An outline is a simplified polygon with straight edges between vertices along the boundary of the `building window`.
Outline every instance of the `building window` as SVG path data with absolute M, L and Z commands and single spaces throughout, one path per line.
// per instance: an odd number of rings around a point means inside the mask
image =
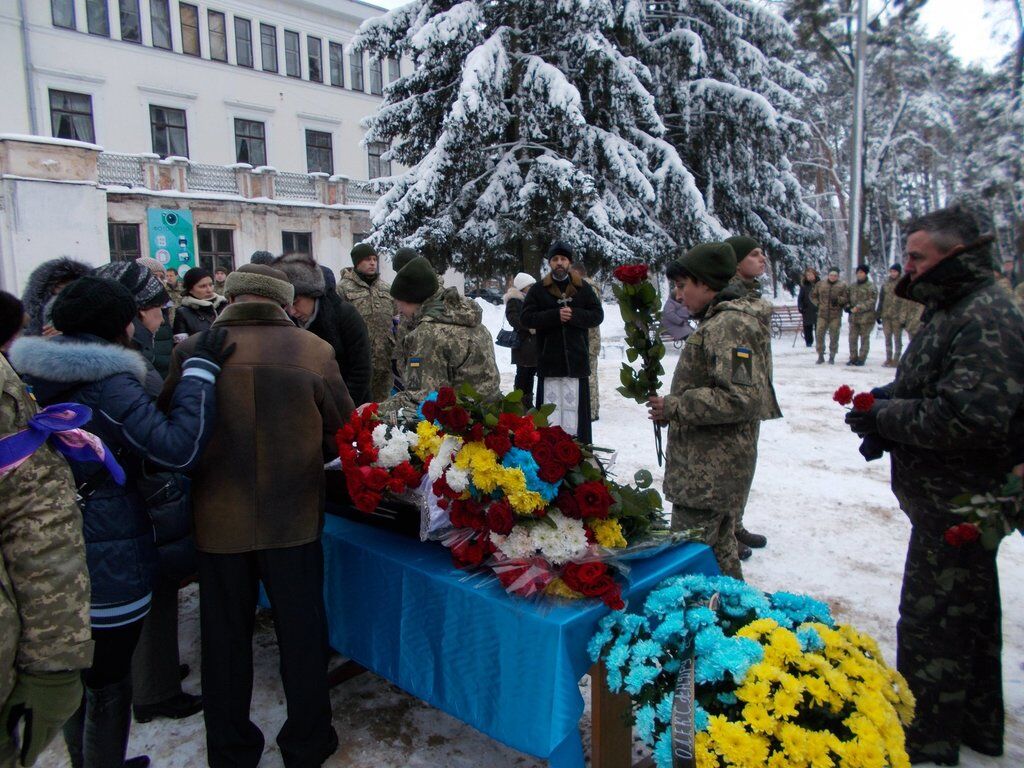
M 250 20 L 238 17 L 234 17 L 234 23 L 236 50 L 236 63 L 240 66 L 252 68 L 253 64 L 252 33 Z
M 188 157 L 188 147 L 186 114 L 183 110 L 151 105 L 150 109 L 153 152 L 164 158 L 172 156 Z
M 108 13 L 107 0 L 86 0 L 87 30 L 91 34 L 109 37 L 109 17 Z
M 383 89 L 382 63 L 380 59 L 372 59 L 370 61 L 369 73 L 370 87 L 370 93 L 374 95 L 382 95 Z
M 354 91 L 364 91 L 363 64 L 363 60 L 362 53 L 357 51 L 352 51 L 350 55 L 351 87 Z
M 307 36 L 307 44 L 308 76 L 310 81 L 319 82 L 323 82 L 322 65 L 322 43 L 320 39 L 312 36 Z
M 382 160 L 382 155 L 389 150 L 389 145 L 384 142 L 371 142 L 366 146 L 368 147 L 369 169 L 368 178 L 372 179 L 382 177 L 386 177 L 391 175 L 391 165 L 390 160 Z
M 306 130 L 307 171 L 311 173 L 318 172 L 333 174 L 332 134 L 313 130 Z
M 172 41 L 169 0 L 150 0 L 151 29 L 154 47 L 170 50 L 172 49 Z
M 261 122 L 235 118 L 235 127 L 236 162 L 249 164 L 256 167 L 266 165 L 265 125 Z
M 185 3 L 179 3 L 182 44 L 182 52 L 189 55 L 201 56 L 198 10 L 197 6 Z
M 284 35 L 286 63 L 286 75 L 290 77 L 301 78 L 300 59 L 300 41 L 299 34 L 296 32 L 285 30 Z
M 55 90 L 49 90 L 52 134 L 55 138 L 68 139 L 92 143 L 95 141 L 91 95 Z
M 392 83 L 399 79 L 401 75 L 400 66 L 400 61 L 397 59 L 390 58 L 387 60 L 388 66 L 388 84 Z
M 140 242 L 140 226 L 136 224 L 115 223 L 108 222 L 108 238 L 111 262 L 119 262 L 133 261 L 141 257 Z
M 344 87 L 344 81 L 343 48 L 340 44 L 332 42 L 329 45 L 330 82 L 332 86 Z
M 230 273 L 234 268 L 233 239 L 233 229 L 199 227 L 197 231 L 198 257 L 198 265 L 212 273 L 221 268 Z
M 51 13 L 53 26 L 75 30 L 76 26 L 75 7 L 74 0 L 51 0 Z
M 312 241 L 311 232 L 296 232 L 282 231 L 282 254 L 303 254 L 312 257 Z
M 139 0 L 119 0 L 119 12 L 121 35 L 121 40 L 126 41 L 140 43 L 142 42 L 141 30 L 141 18 L 139 6 Z
M 260 23 L 261 47 L 261 64 L 263 71 L 278 73 L 278 59 L 277 48 L 276 27 L 266 24 Z
M 224 13 L 211 10 L 208 10 L 208 27 L 209 37 L 210 59 L 219 61 L 227 62 L 228 58 L 226 32 L 226 21 Z

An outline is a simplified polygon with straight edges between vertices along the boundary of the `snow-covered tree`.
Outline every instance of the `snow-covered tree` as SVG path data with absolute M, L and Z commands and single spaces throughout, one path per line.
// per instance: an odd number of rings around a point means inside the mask
M 419 0 L 363 24 L 353 46 L 377 57 L 406 57 L 414 60 L 414 71 L 386 88 L 383 107 L 366 121 L 368 142 L 391 142 L 390 158 L 409 169 L 381 183 L 384 193 L 373 212 L 373 241 L 387 247 L 405 243 L 420 248 L 438 266 L 451 264 L 471 273 L 519 269 L 556 237 L 572 242 L 594 268 L 637 258 L 658 263 L 682 246 L 726 233 L 707 208 L 693 177 L 666 134 L 653 97 L 650 70 L 629 52 L 641 46 L 642 3 L 637 0 Z

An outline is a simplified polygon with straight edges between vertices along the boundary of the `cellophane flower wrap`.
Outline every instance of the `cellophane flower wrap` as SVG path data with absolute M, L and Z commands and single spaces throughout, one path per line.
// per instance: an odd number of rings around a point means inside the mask
M 766 594 L 730 577 L 693 575 L 669 578 L 652 590 L 639 613 L 616 612 L 603 619 L 588 648 L 592 659 L 603 662 L 611 691 L 625 691 L 632 699 L 637 734 L 651 747 L 658 768 L 671 768 L 673 700 L 677 676 L 684 660 L 693 659 L 695 696 L 694 717 L 696 765 L 700 768 L 735 766 L 767 766 L 771 768 L 909 768 L 903 729 L 913 718 L 914 700 L 903 677 L 886 665 L 874 640 L 849 626 L 836 625 L 826 605 L 811 598 L 784 592 Z
M 338 438 L 346 480 L 356 506 L 365 510 L 375 494 L 390 490 L 385 475 L 407 464 L 423 479 L 423 509 L 444 509 L 449 523 L 436 537 L 449 548 L 456 567 L 493 573 L 510 593 L 524 597 L 598 598 L 614 609 L 624 607 L 615 573 L 624 571 L 620 555 L 680 539 L 667 531 L 661 515 L 662 503 L 648 471 L 637 473 L 633 484 L 623 485 L 610 480 L 592 452 L 559 427 L 547 424 L 551 406 L 524 412 L 519 391 L 495 402 L 483 399 L 466 386 L 458 395 L 450 387 L 431 394 L 419 409 L 419 421 L 384 431 L 375 414 L 354 416 Z M 412 488 L 413 473 L 401 469 L 407 488 Z M 397 464 L 394 470 L 383 467 L 384 458 Z M 382 445 L 373 441 L 374 435 L 382 436 Z M 401 444 L 392 450 L 391 441 Z

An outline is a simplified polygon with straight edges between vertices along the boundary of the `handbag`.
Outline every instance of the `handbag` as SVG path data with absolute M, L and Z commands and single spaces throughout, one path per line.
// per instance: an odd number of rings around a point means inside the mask
M 504 327 L 507 317 L 503 317 L 502 328 L 498 331 L 495 342 L 498 346 L 506 347 L 512 349 L 518 349 L 521 343 L 521 340 L 517 331 L 513 329 Z

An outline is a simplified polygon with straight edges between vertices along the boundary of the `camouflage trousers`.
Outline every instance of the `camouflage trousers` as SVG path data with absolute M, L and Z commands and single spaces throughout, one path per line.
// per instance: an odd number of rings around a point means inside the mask
M 743 520 L 745 510 L 749 497 L 754 475 L 755 474 L 751 473 L 751 482 L 747 487 L 743 495 L 742 503 L 740 507 L 736 518 L 735 529 L 738 532 L 745 530 Z M 754 424 L 753 435 L 754 463 L 756 468 L 757 454 L 757 446 L 759 438 L 760 426 L 760 421 Z
M 913 758 L 950 761 L 955 760 L 961 743 L 989 754 L 1002 751 L 1004 724 L 1001 667 L 1001 614 L 996 555 L 976 542 L 959 547 L 948 545 L 940 535 L 913 527 L 911 533 L 902 588 L 897 636 L 897 669 L 904 675 L 917 701 L 915 719 L 906 732 L 907 747 Z
M 882 327 L 885 340 L 886 354 L 886 359 L 898 362 L 902 354 L 902 348 L 903 344 L 902 335 L 905 323 L 901 320 L 884 319 Z
M 591 419 L 595 421 L 599 419 L 599 396 L 598 373 L 598 359 L 601 347 L 600 328 L 594 328 L 589 330 L 588 337 L 590 374 L 589 378 Z
M 671 528 L 675 531 L 694 530 L 698 540 L 708 545 L 713 551 L 719 567 L 723 574 L 742 580 L 743 578 L 735 533 L 736 514 L 732 512 L 718 510 L 698 509 L 673 503 Z
M 839 347 L 839 339 L 842 320 L 840 316 L 830 319 L 819 318 L 816 327 L 817 351 L 819 355 L 824 355 L 826 332 L 829 336 L 829 353 L 832 358 L 836 355 Z
M 849 333 L 849 343 L 850 359 L 856 361 L 865 361 L 868 354 L 870 346 L 870 338 L 875 326 L 875 321 L 873 316 L 867 320 L 861 320 L 851 319 Z

